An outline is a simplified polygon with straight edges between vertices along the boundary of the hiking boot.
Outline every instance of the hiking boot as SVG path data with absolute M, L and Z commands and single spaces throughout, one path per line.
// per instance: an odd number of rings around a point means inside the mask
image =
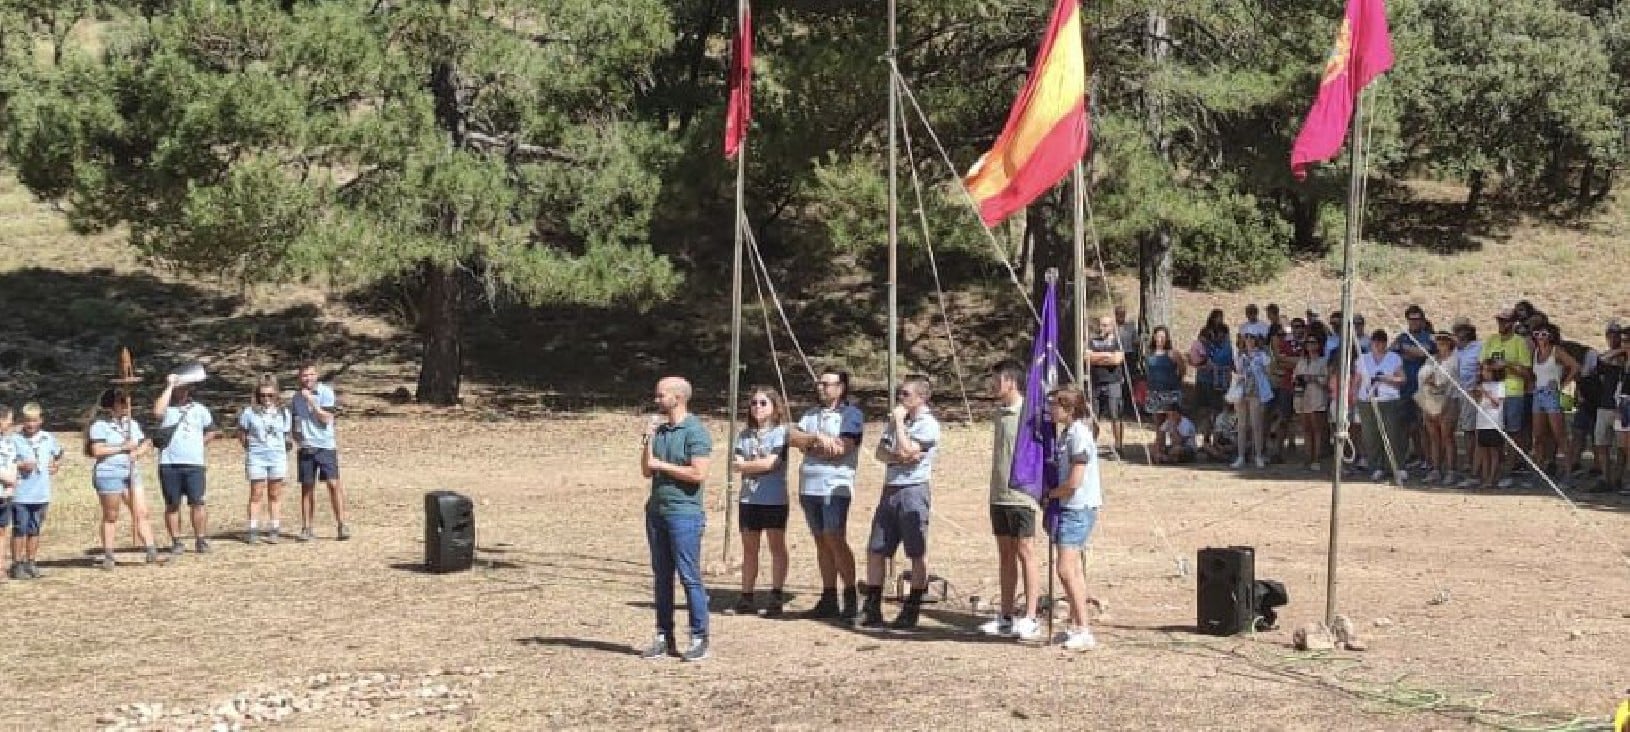
M 178 557 L 184 553 L 184 543 L 178 538 L 172 539 L 172 540 L 172 542 L 169 551 L 172 556 Z
M 299 542 L 308 542 L 314 540 L 315 537 L 313 531 L 308 527 L 304 527 L 296 537 Z
M 207 540 L 201 537 L 196 539 L 195 548 L 196 553 L 203 554 L 209 553 L 211 551 L 210 546 Z
M 681 657 L 684 662 L 699 662 L 709 658 L 709 647 L 707 638 L 703 637 L 699 638 L 692 638 L 688 647 Z
M 351 537 L 351 532 L 347 524 L 338 524 L 337 533 L 337 540 L 342 541 L 348 541 Z
M 8 576 L 14 580 L 19 580 L 28 579 L 28 575 L 25 566 L 23 562 L 13 562 L 8 572 Z
M 270 527 L 261 538 L 266 544 L 278 544 L 280 537 L 280 533 L 278 527 Z
M 158 562 L 158 553 L 156 547 L 149 545 L 145 547 L 145 560 L 147 564 L 153 564 Z
M 810 619 L 832 619 L 840 616 L 840 610 L 837 599 L 837 593 L 835 589 L 823 589 L 820 599 L 814 607 L 804 613 L 803 617 Z
M 784 593 L 780 590 L 772 590 L 769 602 L 767 606 L 759 611 L 759 616 L 767 618 L 777 618 L 783 615 L 783 608 L 785 601 Z
M 843 589 L 842 598 L 842 604 L 839 616 L 840 620 L 852 623 L 858 615 L 859 607 L 857 588 L 853 587 L 847 587 Z
M 863 628 L 880 628 L 886 625 L 882 612 L 882 587 L 866 586 L 865 600 L 860 612 L 859 626 Z
M 252 528 L 247 531 L 245 539 L 246 543 L 250 545 L 256 545 L 260 543 L 259 533 L 257 529 Z
M 647 660 L 659 660 L 671 656 L 678 656 L 679 654 L 676 644 L 673 639 L 662 633 L 657 633 L 647 649 L 641 653 L 641 658 Z
M 109 571 L 113 570 L 116 566 L 116 562 L 114 556 L 111 554 L 104 554 L 104 555 L 100 562 L 101 569 Z
M 749 615 L 754 613 L 754 609 L 753 596 L 748 593 L 743 593 L 739 597 L 734 606 L 724 611 L 724 614 L 731 615 Z
M 916 628 L 919 618 L 922 601 L 925 590 L 919 589 L 912 589 L 903 604 L 901 611 L 890 626 L 897 630 L 908 630 Z
M 25 564 L 25 570 L 29 578 L 34 579 L 39 579 L 43 576 L 35 561 L 31 560 Z

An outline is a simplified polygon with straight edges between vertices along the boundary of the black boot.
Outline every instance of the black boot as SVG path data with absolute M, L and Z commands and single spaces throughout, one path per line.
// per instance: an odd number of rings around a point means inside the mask
M 903 604 L 902 610 L 893 622 L 892 627 L 899 630 L 907 630 L 915 628 L 918 623 L 921 605 L 926 590 L 913 588 L 909 593 Z
M 882 587 L 867 585 L 865 589 L 865 601 L 860 613 L 860 627 L 867 628 L 880 628 L 886 625 L 882 612 Z
M 784 594 L 781 589 L 772 589 L 769 602 L 760 612 L 761 616 L 767 618 L 776 618 L 782 615 L 785 601 Z
M 842 603 L 840 613 L 840 619 L 845 622 L 852 622 L 858 617 L 859 607 L 857 589 L 851 586 L 843 588 L 842 599 Z
M 805 613 L 804 617 L 808 619 L 830 619 L 838 617 L 839 611 L 837 599 L 837 590 L 833 588 L 827 588 L 822 591 L 821 598 L 813 608 Z

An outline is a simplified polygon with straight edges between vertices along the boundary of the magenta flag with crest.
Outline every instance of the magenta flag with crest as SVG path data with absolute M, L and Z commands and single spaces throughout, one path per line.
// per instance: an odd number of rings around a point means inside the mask
M 1335 45 L 1325 65 L 1318 95 L 1295 141 L 1291 156 L 1292 173 L 1298 179 L 1305 179 L 1309 165 L 1336 157 L 1342 148 L 1358 95 L 1373 79 L 1390 68 L 1394 59 L 1390 42 L 1384 0 L 1348 0 L 1345 14 Z

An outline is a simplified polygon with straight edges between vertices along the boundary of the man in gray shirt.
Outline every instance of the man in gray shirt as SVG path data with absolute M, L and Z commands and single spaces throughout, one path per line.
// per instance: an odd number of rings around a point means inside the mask
M 930 513 L 930 481 L 940 439 L 940 426 L 930 410 L 931 384 L 925 376 L 907 376 L 899 386 L 888 426 L 877 449 L 876 457 L 886 465 L 884 487 L 874 516 L 868 548 L 866 598 L 861 620 L 862 627 L 876 628 L 884 625 L 881 609 L 885 561 L 903 545 L 911 564 L 911 589 L 900 613 L 892 624 L 895 629 L 910 629 L 916 626 L 929 577 L 925 560 Z

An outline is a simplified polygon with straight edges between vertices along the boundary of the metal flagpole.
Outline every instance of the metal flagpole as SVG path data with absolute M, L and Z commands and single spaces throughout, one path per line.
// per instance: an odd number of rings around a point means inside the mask
M 888 278 L 887 282 L 888 320 L 887 400 L 893 400 L 898 383 L 897 374 L 898 346 L 898 210 L 897 199 L 898 165 L 899 91 L 897 77 L 891 65 L 889 76 L 888 109 L 889 116 L 888 145 L 889 176 L 888 187 Z M 896 61 L 897 45 L 897 0 L 888 0 L 888 43 L 887 56 L 890 62 Z
M 1075 356 L 1073 365 L 1078 378 L 1084 387 L 1088 383 L 1086 379 L 1087 369 L 1086 331 L 1087 325 L 1087 288 L 1085 270 L 1085 183 L 1084 164 L 1078 160 L 1074 168 L 1074 263 L 1073 267 L 1075 308 L 1074 316 L 1075 324 L 1074 340 Z
M 1363 184 L 1363 158 L 1365 151 L 1361 133 L 1363 89 L 1356 96 L 1351 122 L 1349 159 L 1350 177 L 1346 225 L 1343 249 L 1343 270 L 1341 300 L 1342 315 L 1337 402 L 1335 411 L 1337 424 L 1333 443 L 1332 478 L 1327 568 L 1325 624 L 1332 627 L 1335 621 L 1339 533 L 1339 517 L 1344 453 L 1350 437 L 1350 423 L 1348 399 L 1352 369 L 1354 346 L 1363 340 L 1353 330 L 1353 305 L 1354 251 L 1362 212 L 1359 207 Z
M 744 229 L 747 225 L 744 206 L 745 184 L 745 162 L 748 152 L 748 141 L 743 134 L 736 156 L 736 177 L 733 263 L 732 268 L 730 371 L 728 381 L 729 394 L 727 408 L 729 412 L 725 498 L 724 545 L 722 549 L 723 572 L 729 573 L 732 531 L 735 519 L 736 457 L 735 447 L 738 435 L 740 375 L 742 370 L 741 351 Z M 738 37 L 748 30 L 742 26 L 747 16 L 747 0 L 738 0 Z

